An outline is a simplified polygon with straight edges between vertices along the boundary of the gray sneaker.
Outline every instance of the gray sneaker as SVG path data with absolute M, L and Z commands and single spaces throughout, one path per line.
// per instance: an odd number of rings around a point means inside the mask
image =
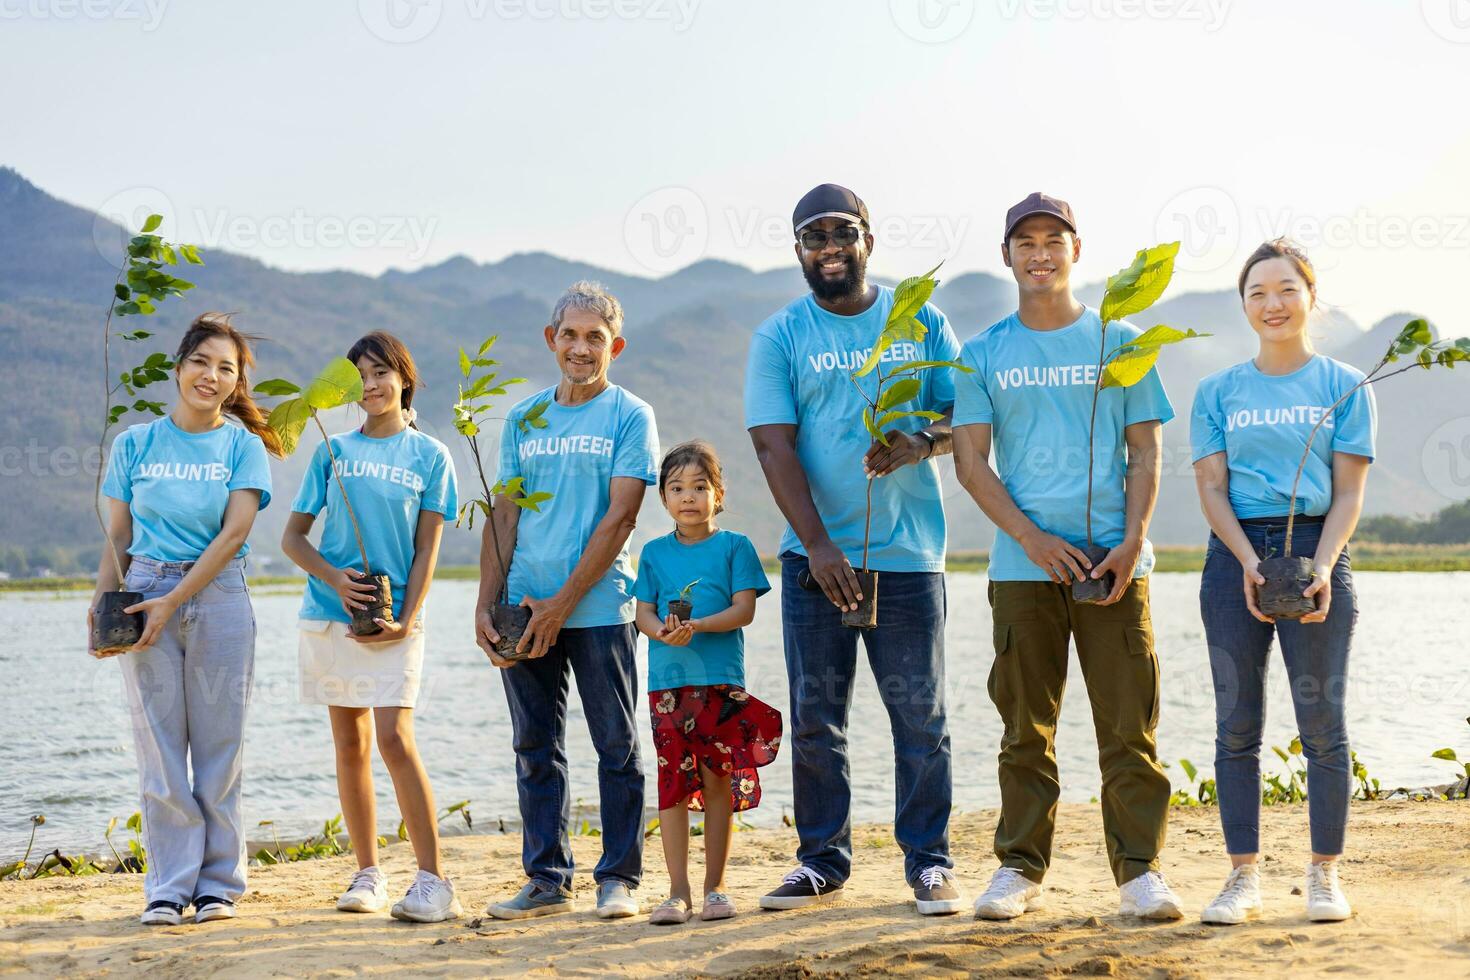
M 571 895 L 536 880 L 527 883 L 514 898 L 487 907 L 487 914 L 495 918 L 511 920 L 573 912 L 574 907 Z
M 630 917 L 636 915 L 639 910 L 638 903 L 627 884 L 617 879 L 609 879 L 599 883 L 597 890 L 596 912 L 599 918 L 608 919 Z
M 944 915 L 957 913 L 968 903 L 959 890 L 952 870 L 941 866 L 931 866 L 923 869 L 913 889 L 918 911 L 920 915 Z

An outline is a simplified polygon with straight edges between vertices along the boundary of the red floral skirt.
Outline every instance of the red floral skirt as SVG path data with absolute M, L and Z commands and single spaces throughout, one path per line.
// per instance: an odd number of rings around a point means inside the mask
M 783 732 L 781 713 L 736 686 L 723 685 L 689 686 L 649 693 L 654 745 L 658 763 L 658 809 L 670 809 L 687 799 L 689 810 L 705 810 L 700 762 L 713 773 L 730 775 L 733 811 L 739 812 L 757 807 L 760 799 L 760 784 L 756 769 L 772 762 L 777 756 Z

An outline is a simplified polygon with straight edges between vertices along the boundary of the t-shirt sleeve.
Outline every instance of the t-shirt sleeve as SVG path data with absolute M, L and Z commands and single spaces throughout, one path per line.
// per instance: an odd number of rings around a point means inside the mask
M 505 482 L 520 476 L 518 444 L 519 433 L 513 417 L 503 424 L 498 456 L 495 482 Z
M 735 547 L 731 564 L 731 594 L 750 589 L 756 590 L 758 596 L 770 592 L 770 584 L 753 543 L 745 535 L 740 535 Z
M 653 550 L 646 545 L 639 557 L 637 575 L 634 585 L 634 595 L 636 599 L 656 605 L 658 600 L 658 592 L 654 567 Z
M 1335 414 L 1332 447 L 1333 452 L 1349 453 L 1366 457 L 1371 460 L 1375 457 L 1377 421 L 1376 402 L 1370 387 L 1365 386 L 1358 389 L 1338 407 Z
M 325 507 L 328 475 L 328 458 L 326 442 L 318 444 L 304 473 L 301 485 L 292 504 L 292 511 L 315 516 Z
M 960 345 L 947 319 L 941 311 L 927 305 L 923 308 L 933 313 L 930 325 L 928 359 L 950 361 L 959 360 Z M 956 372 L 950 368 L 934 368 L 924 371 L 929 396 L 924 407 L 928 410 L 943 413 L 955 405 L 956 394 Z
M 231 475 L 227 485 L 228 490 L 252 489 L 260 491 L 259 509 L 264 511 L 271 499 L 271 476 L 268 456 L 262 440 L 253 433 L 243 433 L 236 441 Z
M 994 422 L 994 409 L 986 384 L 978 343 L 973 341 L 960 352 L 958 359 L 961 363 L 970 368 L 971 372 L 952 372 L 955 393 L 953 425 L 990 424 Z
M 798 424 L 798 412 L 789 356 L 776 339 L 763 332 L 758 332 L 753 338 L 748 356 L 744 396 L 745 425 L 747 429 L 770 424 Z
M 1192 461 L 1196 462 L 1206 457 L 1226 451 L 1226 443 L 1224 433 L 1221 427 L 1217 404 L 1210 386 L 1200 385 L 1195 394 L 1191 416 L 1191 435 Z
M 651 408 L 646 405 L 637 405 L 626 412 L 620 424 L 614 455 L 612 476 L 637 478 L 650 485 L 657 483 L 657 474 L 659 449 L 655 419 Z
M 110 449 L 108 466 L 102 490 L 105 496 L 127 503 L 132 501 L 132 470 L 135 447 L 130 430 L 126 430 L 115 438 Z
M 1172 419 L 1175 413 L 1167 396 L 1156 366 L 1150 369 L 1143 379 L 1134 385 L 1124 389 L 1124 407 L 1125 425 L 1155 420 L 1166 423 Z
M 458 509 L 457 482 L 453 461 L 446 449 L 436 446 L 436 452 L 431 465 L 429 477 L 425 490 L 421 498 L 420 510 L 427 510 L 442 514 L 448 522 L 456 518 Z

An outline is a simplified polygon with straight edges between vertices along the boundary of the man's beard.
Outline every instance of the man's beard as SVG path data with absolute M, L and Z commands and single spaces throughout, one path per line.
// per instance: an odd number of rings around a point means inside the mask
M 832 301 L 859 296 L 863 291 L 865 279 L 865 265 L 847 257 L 847 273 L 839 280 L 830 280 L 821 275 L 819 262 L 802 266 L 805 279 L 813 294 L 820 300 Z

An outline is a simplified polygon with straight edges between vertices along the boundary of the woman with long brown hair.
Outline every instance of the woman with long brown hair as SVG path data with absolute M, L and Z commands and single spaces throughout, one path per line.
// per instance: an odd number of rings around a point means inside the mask
M 406 894 L 390 911 L 395 918 L 423 923 L 459 916 L 461 907 L 441 868 L 434 797 L 414 739 L 413 713 L 420 687 L 425 638 L 421 614 L 436 563 L 444 521 L 456 517 L 457 499 L 453 462 L 445 445 L 415 427 L 412 399 L 421 383 L 409 350 L 392 334 L 377 330 L 359 339 L 346 354 L 362 376 L 365 420 L 359 429 L 331 437 L 331 454 L 325 442 L 317 447 L 294 502 L 282 542 L 283 552 L 310 575 L 299 619 L 299 658 L 302 702 L 328 706 L 335 747 L 339 797 L 359 868 L 336 903 L 339 911 L 376 912 L 387 902 L 388 881 L 378 865 L 376 815 L 370 759 L 374 726 L 379 750 L 388 769 L 420 870 Z M 392 619 L 377 619 L 378 632 L 359 636 L 349 628 L 353 610 L 370 608 L 369 569 L 360 568 L 364 554 L 374 575 L 388 575 L 392 593 Z M 314 547 L 307 537 L 318 514 L 325 511 L 320 544 Z M 343 494 L 330 487 L 334 476 L 351 502 L 352 515 L 343 506 Z
M 138 643 L 120 659 L 131 712 L 140 782 L 142 818 L 148 853 L 143 924 L 180 924 L 185 907 L 193 904 L 196 923 L 230 917 L 245 886 L 246 860 L 241 795 L 245 711 L 253 676 L 255 621 L 244 574 L 246 541 L 258 511 L 269 503 L 271 486 L 267 452 L 281 456 L 281 444 L 250 396 L 251 339 L 231 326 L 227 316 L 207 312 L 188 327 L 173 360 L 179 398 L 168 415 L 126 429 L 112 445 L 103 492 L 109 499 L 111 539 L 123 562 L 126 583 L 118 583 L 113 563 L 105 553 L 99 565 L 93 609 L 102 593 L 120 588 L 144 594 L 144 601 L 125 610 L 146 614 L 146 626 Z

